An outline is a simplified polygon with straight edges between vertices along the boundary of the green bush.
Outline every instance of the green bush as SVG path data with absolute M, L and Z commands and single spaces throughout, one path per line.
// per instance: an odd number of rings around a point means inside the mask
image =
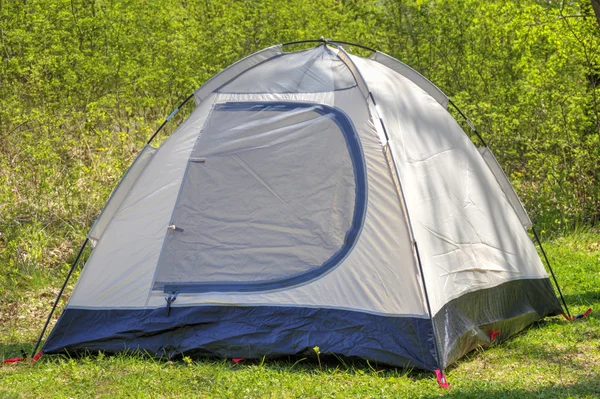
M 17 288 L 51 276 L 51 272 L 68 262 L 113 188 L 147 138 L 178 103 L 212 75 L 243 56 L 273 44 L 322 36 L 357 42 L 387 52 L 419 70 L 439 86 L 469 115 L 501 162 L 533 219 L 547 231 L 558 232 L 580 225 L 596 223 L 600 216 L 599 135 L 600 31 L 588 1 L 563 2 L 478 0 L 314 1 L 196 1 L 20 0 L 0 3 L 0 278 Z M 191 104 L 168 125 L 161 137 L 167 136 L 189 111 Z

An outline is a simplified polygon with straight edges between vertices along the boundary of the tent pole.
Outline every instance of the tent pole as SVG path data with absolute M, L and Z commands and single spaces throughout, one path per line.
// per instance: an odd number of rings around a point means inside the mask
M 425 298 L 433 333 L 434 348 L 435 348 L 438 364 L 438 366 L 443 373 L 443 365 L 438 346 L 438 342 L 433 319 L 433 315 L 431 309 L 430 302 L 425 282 L 425 276 L 424 276 L 422 264 L 418 247 L 416 239 L 413 242 L 416 255 L 421 276 Z
M 469 119 L 466 116 L 450 98 L 449 100 L 449 104 L 453 106 L 458 113 L 463 117 L 469 126 L 473 131 L 484 146 L 489 148 L 484 140 L 480 134 Z
M 364 49 L 373 52 L 378 52 L 375 49 L 365 46 L 354 43 L 342 41 L 339 41 L 331 39 L 326 39 L 322 38 L 317 40 L 306 40 L 290 42 L 285 43 L 281 44 L 282 47 L 291 45 L 309 43 L 332 44 L 334 45 L 339 44 L 344 44 Z
M 34 358 L 34 357 L 41 342 L 51 319 L 54 312 L 62 295 L 71 276 L 86 246 L 90 239 L 86 237 L 86 238 L 79 251 L 76 258 L 73 263 L 63 284 L 61 289 L 58 294 L 48 317 L 32 353 L 31 357 Z
M 548 258 L 543 247 L 540 239 L 534 227 L 532 225 L 531 229 L 538 244 L 546 262 L 558 291 L 563 304 L 569 319 L 571 319 L 571 315 L 566 302 L 556 278 Z
M 441 375 L 444 381 L 438 380 L 441 386 L 447 384 L 443 375 L 443 365 L 438 342 L 435 326 L 433 322 L 433 315 L 431 311 L 431 307 L 426 285 L 426 283 L 419 251 L 412 224 L 408 207 L 404 193 L 401 180 L 391 148 L 390 155 L 394 170 L 390 169 L 390 173 L 394 173 L 397 179 L 399 192 L 398 194 L 401 205 L 404 210 L 410 239 L 414 247 L 417 263 L 421 276 L 426 303 L 433 334 L 433 345 L 435 350 L 436 358 Z M 372 101 L 376 116 L 378 117 L 387 140 L 389 139 L 386 127 L 382 117 L 377 110 L 377 104 L 373 95 L 363 77 L 359 74 L 354 79 L 361 78 L 369 93 L 369 97 L 365 99 L 368 108 L 369 99 Z M 340 51 L 345 52 L 343 48 Z
M 177 107 L 175 109 L 166 119 L 149 139 L 146 144 L 150 144 L 154 139 L 157 135 L 163 128 L 170 119 L 177 114 L 177 113 L 194 95 L 194 93 L 190 95 Z

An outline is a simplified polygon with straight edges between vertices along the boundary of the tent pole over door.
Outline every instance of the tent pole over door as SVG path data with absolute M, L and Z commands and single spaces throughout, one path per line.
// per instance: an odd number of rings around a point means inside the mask
M 194 96 L 194 93 L 190 95 L 177 107 L 175 109 L 166 119 L 149 139 L 146 144 L 150 144 L 161 130 L 162 130 L 166 123 L 170 121 L 172 117 L 176 115 L 181 108 Z

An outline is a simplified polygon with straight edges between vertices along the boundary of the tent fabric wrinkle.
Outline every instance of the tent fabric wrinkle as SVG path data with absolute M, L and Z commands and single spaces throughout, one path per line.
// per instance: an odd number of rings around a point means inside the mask
M 338 53 L 339 58 L 343 61 L 347 68 L 351 71 L 352 75 L 356 82 L 361 92 L 365 98 L 369 98 L 369 89 L 359 70 L 357 68 L 352 59 L 346 51 L 340 46 Z
M 406 194 L 407 207 L 421 252 L 432 309 L 434 314 L 456 293 L 465 293 L 472 289 L 495 285 L 523 275 L 541 277 L 548 277 L 533 246 L 512 207 L 503 198 L 503 191 L 480 154 L 450 114 L 427 93 L 415 87 L 414 83 L 385 66 L 370 60 L 356 58 L 355 62 L 361 70 L 377 102 L 382 108 L 391 144 L 397 154 L 395 159 L 403 186 L 410 187 Z M 454 248 L 449 241 L 478 246 L 478 251 L 465 250 L 452 253 L 452 259 L 447 262 L 436 261 L 435 257 Z M 460 273 L 461 279 L 454 273 L 448 273 L 448 269 L 485 269 L 490 264 L 502 266 L 504 273 L 483 274 L 478 272 Z M 396 87 L 395 91 L 389 91 L 389 87 Z
M 196 108 L 158 148 L 145 146 L 120 181 L 88 235 L 94 246 L 66 307 L 43 347 L 45 353 L 142 350 L 157 356 L 220 356 L 251 359 L 309 354 L 315 345 L 325 353 L 403 367 L 414 367 L 439 372 L 475 348 L 491 344 L 490 331 L 501 331 L 493 338 L 504 341 L 540 318 L 561 313 L 560 305 L 526 229 L 532 224 L 505 174 L 488 147 L 478 150 L 446 109 L 449 98 L 417 71 L 378 51 L 367 58 L 351 55 L 332 41 L 304 51 L 283 52 L 280 45 L 258 51 L 218 73 L 194 92 Z
M 526 230 L 531 227 L 532 223 L 527 213 L 505 174 L 495 157 L 488 147 L 484 147 L 478 149 L 493 175 L 500 186 L 507 200 L 517 215 L 523 226 Z
M 241 74 L 225 86 L 218 90 L 221 93 L 308 93 L 329 92 L 349 89 L 357 85 L 354 78 L 344 63 L 338 56 L 334 50 L 327 48 L 325 52 L 321 47 L 300 52 L 288 54 L 283 57 L 274 57 L 266 62 L 259 68 L 252 68 Z M 269 79 L 262 78 L 265 74 L 269 74 Z

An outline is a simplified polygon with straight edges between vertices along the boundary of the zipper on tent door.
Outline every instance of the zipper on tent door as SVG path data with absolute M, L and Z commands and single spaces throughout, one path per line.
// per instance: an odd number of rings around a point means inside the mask
M 166 310 L 166 317 L 169 317 L 172 303 L 176 301 L 178 292 L 172 292 L 168 294 L 168 295 L 165 299 L 167 303 Z

